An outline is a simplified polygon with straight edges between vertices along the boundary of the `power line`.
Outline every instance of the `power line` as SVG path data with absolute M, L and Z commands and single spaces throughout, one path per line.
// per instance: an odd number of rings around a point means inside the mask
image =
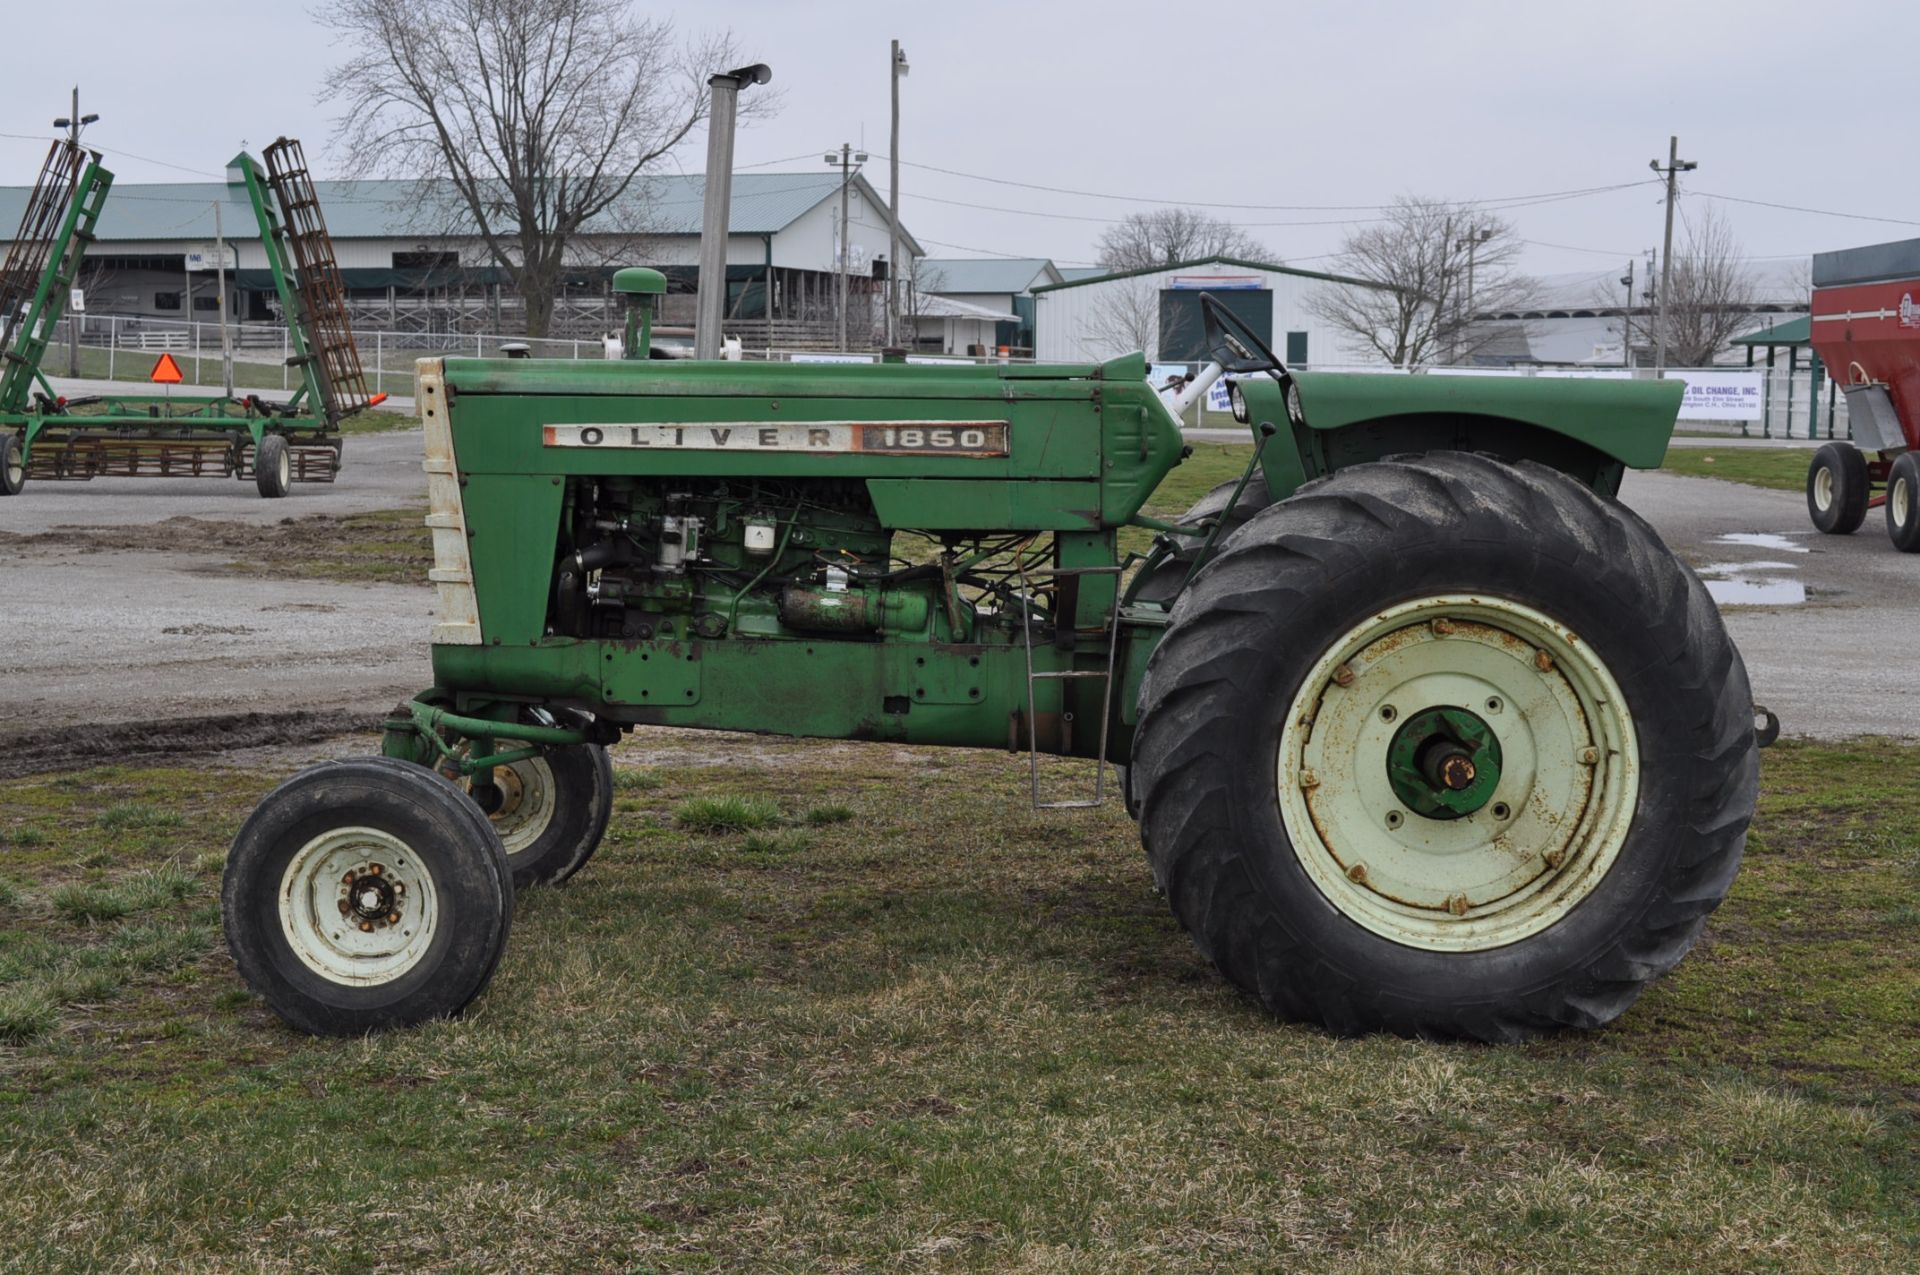
M 1856 220 L 1868 221 L 1910 226 L 1920 226 L 1920 221 L 1843 212 L 1752 199 L 1701 191 L 1693 191 L 1700 197 L 1775 209 Z
M 1068 196 L 1179 207 L 1217 208 L 1250 211 L 1331 212 L 1342 211 L 1389 211 L 1397 205 L 1391 204 L 1311 205 L 1258 204 L 1194 200 L 1175 200 L 1072 189 L 994 177 L 902 160 L 901 165 L 967 179 Z M 1649 184 L 1644 180 L 1569 190 L 1487 198 L 1476 202 L 1487 206 L 1597 194 Z

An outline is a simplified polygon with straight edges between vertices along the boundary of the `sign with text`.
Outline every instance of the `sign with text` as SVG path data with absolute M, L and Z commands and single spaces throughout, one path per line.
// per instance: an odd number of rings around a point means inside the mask
M 236 269 L 237 259 L 235 247 L 229 244 L 217 247 L 210 245 L 193 245 L 186 250 L 186 270 L 190 272 L 204 272 L 223 268 L 229 270 Z
M 1678 416 L 1681 420 L 1758 421 L 1762 419 L 1764 402 L 1763 373 L 1740 371 L 1721 372 L 1709 369 L 1683 372 L 1666 371 L 1666 378 L 1682 381 L 1687 387 Z

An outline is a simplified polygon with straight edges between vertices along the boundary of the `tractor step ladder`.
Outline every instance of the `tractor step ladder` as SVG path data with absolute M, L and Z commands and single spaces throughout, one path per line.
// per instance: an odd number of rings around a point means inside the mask
M 268 183 L 280 210 L 277 216 L 263 201 L 258 213 L 291 256 L 297 313 L 287 317 L 306 331 L 304 357 L 309 361 L 322 402 L 315 407 L 332 422 L 368 407 L 370 397 L 354 340 L 346 304 L 346 291 L 300 142 L 282 137 L 264 149 Z
M 15 413 L 27 411 L 36 378 L 54 329 L 68 303 L 86 246 L 90 243 L 113 176 L 99 166 L 99 156 L 60 139 L 52 144 L 0 273 L 0 411 Z
M 1032 625 L 1032 590 L 1029 584 L 1030 575 L 1053 579 L 1091 575 L 1121 575 L 1124 566 L 1065 568 L 1020 573 L 1023 585 L 1022 624 L 1025 649 L 1028 705 L 1026 727 L 1030 768 L 1031 800 L 1034 809 L 1087 809 L 1105 805 L 1106 752 L 1113 704 L 1113 680 L 1120 628 L 1117 595 L 1109 629 L 1105 669 L 1035 670 Z M 1102 690 L 1102 710 L 1093 794 L 1090 799 L 1043 801 L 1041 797 L 1037 719 L 1036 684 L 1041 681 L 1069 681 L 1098 680 Z M 1062 724 L 1069 732 L 1073 718 L 1070 711 L 1062 710 Z

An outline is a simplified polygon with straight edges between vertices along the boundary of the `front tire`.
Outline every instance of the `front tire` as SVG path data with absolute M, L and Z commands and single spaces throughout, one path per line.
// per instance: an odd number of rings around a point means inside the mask
M 1736 873 L 1755 799 L 1757 764 L 1745 668 L 1703 586 L 1638 517 L 1547 467 L 1442 453 L 1344 470 L 1253 518 L 1183 594 L 1144 678 L 1134 756 L 1142 833 L 1157 880 L 1204 954 L 1275 1013 L 1336 1031 L 1505 1040 L 1610 1021 L 1689 950 Z
M 487 985 L 504 951 L 513 912 L 513 881 L 497 835 L 474 804 L 428 771 L 387 757 L 318 764 L 294 776 L 270 793 L 244 824 L 229 853 L 221 895 L 228 946 L 246 982 L 293 1028 L 316 1035 L 355 1035 L 453 1016 L 470 1004 Z
M 1920 455 L 1907 451 L 1896 458 L 1889 472 L 1885 490 L 1885 504 L 1887 531 L 1894 546 L 1905 554 L 1920 551 Z
M 1847 535 L 1859 529 L 1867 514 L 1871 483 L 1864 455 L 1850 443 L 1827 443 L 1816 451 L 1810 463 L 1806 486 L 1806 495 L 1810 519 L 1815 528 L 1824 534 Z
M 613 796 L 612 768 L 606 749 L 589 743 L 552 749 L 529 759 L 494 768 L 486 782 L 466 784 L 495 830 L 505 850 L 516 889 L 565 881 L 584 866 L 603 838 L 610 819 Z

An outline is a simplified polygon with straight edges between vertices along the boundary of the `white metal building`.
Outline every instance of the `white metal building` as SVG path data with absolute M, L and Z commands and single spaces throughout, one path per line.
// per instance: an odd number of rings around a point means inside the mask
M 1362 281 L 1270 263 L 1213 257 L 1160 268 L 1113 273 L 1033 288 L 1037 357 L 1044 362 L 1100 361 L 1134 351 L 1144 351 L 1152 363 L 1198 362 L 1204 354 L 1198 300 L 1201 291 L 1212 292 L 1291 365 L 1377 363 L 1346 345 L 1339 332 L 1312 314 L 1305 303 L 1317 290 L 1332 286 L 1369 286 Z

